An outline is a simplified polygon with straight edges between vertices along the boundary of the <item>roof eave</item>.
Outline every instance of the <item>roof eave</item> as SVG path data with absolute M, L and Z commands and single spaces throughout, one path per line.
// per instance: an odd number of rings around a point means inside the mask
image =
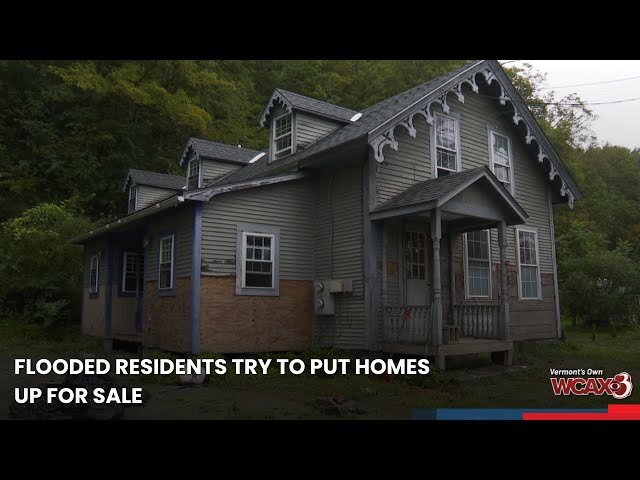
M 71 244 L 83 244 L 92 239 L 107 233 L 115 228 L 134 223 L 138 220 L 152 215 L 177 205 L 182 204 L 186 199 L 182 196 L 177 194 L 168 198 L 125 216 L 103 225 L 67 241 Z

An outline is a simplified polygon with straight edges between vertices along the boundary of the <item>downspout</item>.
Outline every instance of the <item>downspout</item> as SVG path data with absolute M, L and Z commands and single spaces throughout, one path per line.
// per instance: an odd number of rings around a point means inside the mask
M 196 202 L 194 209 L 193 231 L 192 242 L 192 262 L 191 275 L 190 298 L 190 349 L 192 354 L 200 354 L 200 312 L 201 266 L 202 219 L 202 202 Z
M 553 209 L 551 189 L 549 187 L 548 192 L 549 215 L 551 242 L 552 258 L 554 282 L 555 310 L 556 309 L 557 338 L 561 338 L 562 334 L 562 329 L 560 313 L 557 267 L 555 230 L 554 225 L 554 214 Z

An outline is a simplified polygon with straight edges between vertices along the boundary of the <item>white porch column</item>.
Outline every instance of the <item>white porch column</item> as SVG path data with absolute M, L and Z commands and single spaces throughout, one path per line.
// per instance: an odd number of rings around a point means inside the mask
M 441 242 L 441 213 L 439 208 L 432 210 L 431 225 L 431 235 L 433 246 L 433 272 L 432 287 L 433 291 L 432 314 L 432 342 L 435 347 L 443 343 L 443 327 L 442 310 L 441 287 L 440 240 Z
M 509 303 L 507 277 L 506 254 L 507 243 L 506 232 L 506 223 L 503 219 L 498 225 L 498 240 L 500 252 L 500 270 L 501 274 L 500 295 L 500 309 L 498 330 L 499 338 L 506 341 L 509 337 Z

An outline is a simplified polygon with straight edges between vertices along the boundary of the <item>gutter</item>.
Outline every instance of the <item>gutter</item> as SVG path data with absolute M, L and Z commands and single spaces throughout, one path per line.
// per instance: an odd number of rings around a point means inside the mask
M 90 239 L 113 230 L 132 223 L 142 218 L 153 215 L 158 212 L 162 211 L 183 203 L 186 199 L 181 195 L 175 195 L 155 204 L 150 205 L 127 216 L 101 226 L 86 233 L 73 238 L 67 242 L 73 244 L 81 244 Z

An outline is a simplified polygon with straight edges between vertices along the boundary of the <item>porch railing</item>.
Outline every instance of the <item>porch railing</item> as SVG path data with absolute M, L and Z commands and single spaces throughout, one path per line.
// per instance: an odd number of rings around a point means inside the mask
M 498 322 L 500 309 L 500 305 L 454 305 L 454 323 L 459 327 L 460 336 L 479 338 L 494 338 L 498 337 Z
M 396 343 L 406 343 L 431 344 L 431 310 L 430 306 L 384 306 L 384 313 L 383 336 L 385 342 Z

